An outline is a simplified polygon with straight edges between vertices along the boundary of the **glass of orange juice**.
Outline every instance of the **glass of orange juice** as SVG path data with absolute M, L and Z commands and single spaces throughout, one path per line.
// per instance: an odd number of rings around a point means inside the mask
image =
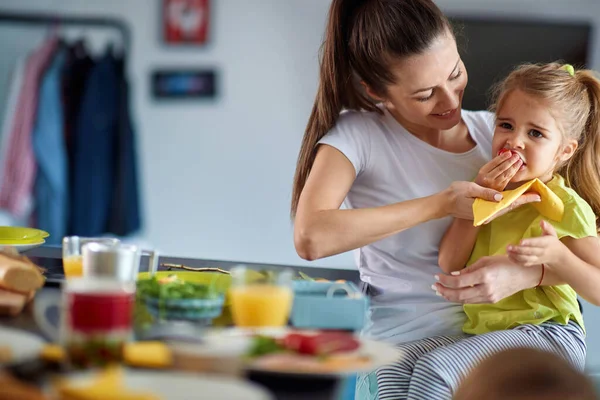
M 65 278 L 78 277 L 84 276 L 83 275 L 82 248 L 84 244 L 94 242 L 111 245 L 115 245 L 120 243 L 120 239 L 108 238 L 102 238 L 71 236 L 63 237 L 63 244 L 62 248 L 63 252 L 63 267 Z
M 250 269 L 245 266 L 238 266 L 231 269 L 232 285 L 230 289 L 231 308 L 233 320 L 237 327 L 278 327 L 285 326 L 288 321 L 293 301 L 292 278 L 293 274 L 291 269 L 273 270 L 261 272 Z

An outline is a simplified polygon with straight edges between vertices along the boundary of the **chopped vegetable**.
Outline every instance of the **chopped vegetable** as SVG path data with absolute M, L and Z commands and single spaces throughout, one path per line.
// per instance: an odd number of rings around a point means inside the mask
M 300 271 L 298 273 L 301 279 L 309 281 L 314 281 L 314 278 L 313 278 L 306 274 Z
M 267 336 L 257 335 L 259 336 L 254 337 L 252 343 L 250 350 L 248 352 L 248 357 L 256 357 L 264 355 L 269 354 L 285 351 L 285 348 L 280 344 L 278 340 Z
M 137 292 L 139 296 L 143 298 L 150 297 L 158 298 L 164 300 L 191 299 L 213 299 L 218 297 L 218 293 L 210 286 L 184 281 L 179 279 L 174 275 L 167 278 L 163 278 L 159 280 L 155 277 L 148 279 L 137 281 Z
M 305 355 L 321 357 L 325 357 L 332 354 L 348 352 L 358 349 L 361 344 L 352 335 L 344 332 L 323 332 L 315 335 L 311 334 L 291 333 L 280 339 L 263 336 L 256 336 L 253 341 L 247 356 L 256 357 L 268 354 L 282 352 L 288 352 Z
M 283 340 L 283 345 L 287 348 L 301 354 L 320 356 L 341 352 L 353 351 L 359 347 L 359 343 L 352 335 L 342 332 L 324 332 L 316 335 L 291 334 L 286 336 Z

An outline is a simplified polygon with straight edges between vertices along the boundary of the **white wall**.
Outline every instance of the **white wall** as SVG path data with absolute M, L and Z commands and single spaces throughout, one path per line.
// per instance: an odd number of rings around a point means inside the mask
M 135 116 L 139 141 L 146 228 L 142 236 L 168 254 L 212 259 L 249 261 L 288 264 L 307 264 L 298 258 L 293 248 L 288 210 L 291 183 L 298 147 L 316 88 L 317 54 L 329 2 L 325 0 L 213 0 L 214 14 L 210 45 L 203 49 L 169 48 L 161 44 L 158 37 L 158 2 L 149 0 L 1 0 L 0 10 L 59 12 L 112 15 L 126 20 L 133 30 L 133 50 L 130 68 Z M 156 103 L 150 98 L 148 80 L 153 67 L 218 66 L 222 77 L 219 99 L 215 102 Z M 559 18 L 589 18 L 600 24 L 600 4 L 592 0 L 438 0 L 443 9 L 453 13 L 493 12 L 514 15 Z M 600 311 L 585 303 L 590 365 L 600 367 Z M 349 254 L 316 262 L 312 265 L 354 268 Z M 591 64 L 600 70 L 600 52 L 596 51 Z
M 89 0 L 2 0 L 0 4 L 2 10 L 114 15 L 125 20 L 132 26 L 133 38 L 130 72 L 140 152 L 145 229 L 142 237 L 165 254 L 213 259 L 284 264 L 306 264 L 295 253 L 288 210 L 295 160 L 316 87 L 317 53 L 328 2 L 312 0 L 293 1 L 265 0 L 251 2 L 232 0 L 213 1 L 213 21 L 210 44 L 205 48 L 179 48 L 163 46 L 159 37 L 159 2 L 147 0 L 104 0 L 100 2 Z M 149 76 L 154 67 L 217 66 L 221 76 L 218 99 L 214 102 L 154 102 L 150 96 Z M 320 266 L 353 268 L 353 261 L 348 254 L 315 263 Z

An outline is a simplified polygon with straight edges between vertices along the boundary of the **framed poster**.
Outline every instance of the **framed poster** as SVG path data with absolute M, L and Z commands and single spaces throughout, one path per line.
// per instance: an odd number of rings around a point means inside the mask
M 168 44 L 182 44 L 203 45 L 207 43 L 210 18 L 209 0 L 163 0 L 163 6 L 162 14 L 163 18 L 163 35 L 164 41 Z
M 217 71 L 213 68 L 206 68 L 202 69 L 161 69 L 153 71 L 151 78 L 151 82 L 152 94 L 155 99 L 203 99 L 214 100 L 217 95 Z

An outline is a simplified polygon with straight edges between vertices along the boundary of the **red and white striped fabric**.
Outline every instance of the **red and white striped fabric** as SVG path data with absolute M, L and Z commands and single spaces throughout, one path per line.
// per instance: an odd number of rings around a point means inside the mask
M 57 46 L 57 39 L 53 37 L 45 42 L 28 57 L 25 68 L 22 90 L 19 96 L 12 127 L 9 133 L 10 137 L 4 142 L 8 145 L 3 167 L 2 183 L 0 187 L 0 208 L 5 209 L 16 217 L 25 217 L 31 207 L 32 201 L 32 194 L 36 171 L 36 163 L 32 145 L 32 133 L 35 122 L 38 99 L 39 85 L 41 77 L 51 58 Z

